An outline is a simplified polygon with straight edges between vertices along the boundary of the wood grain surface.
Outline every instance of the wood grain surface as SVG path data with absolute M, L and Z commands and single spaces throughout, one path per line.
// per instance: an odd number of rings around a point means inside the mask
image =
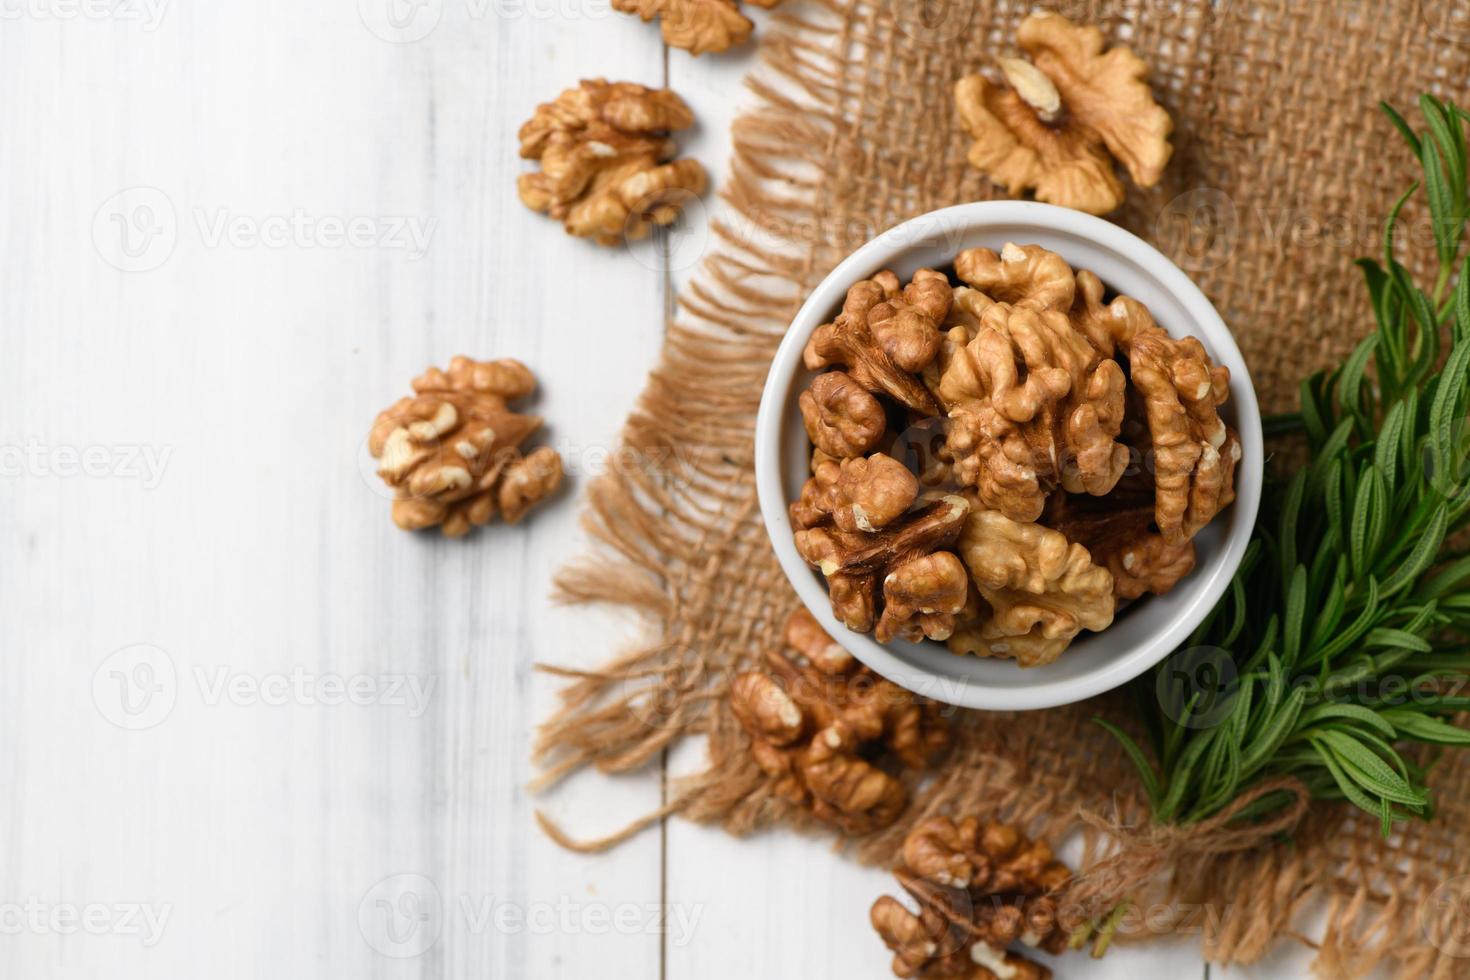
M 537 800 L 527 795 L 529 738 L 559 682 L 531 670 L 536 661 L 591 667 L 637 636 L 637 623 L 550 603 L 551 574 L 586 544 L 577 526 L 578 494 L 606 460 L 660 344 L 664 319 L 702 225 L 623 250 L 572 240 L 516 200 L 516 129 L 535 106 L 583 76 L 673 84 L 701 119 L 685 144 L 720 177 L 752 50 L 698 59 L 662 48 L 656 28 L 610 11 L 605 0 L 96 0 L 0 0 L 0 648 L 0 841 L 0 976 L 19 978 L 585 978 L 888 977 L 887 954 L 867 923 L 866 908 L 890 883 L 812 841 L 777 832 L 742 842 L 677 820 L 595 858 L 562 852 L 534 828 L 537 804 L 584 836 L 607 832 L 660 803 L 662 767 L 633 778 L 580 777 Z M 546 438 L 568 461 L 569 490 L 520 528 L 490 528 L 458 542 L 397 531 L 364 446 L 369 423 L 425 367 L 460 353 L 521 358 L 539 374 Z M 1198 953 L 1187 941 L 1120 948 L 1103 960 L 1058 963 L 1061 977 L 1201 976 Z M 685 746 L 668 767 L 697 767 L 700 747 Z M 1300 973 L 1298 956 L 1260 975 Z

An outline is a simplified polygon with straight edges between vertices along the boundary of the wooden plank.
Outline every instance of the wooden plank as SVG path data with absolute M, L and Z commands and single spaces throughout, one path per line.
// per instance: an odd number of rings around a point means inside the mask
M 0 972 L 7 976 L 188 976 L 206 964 L 212 977 L 658 975 L 660 936 L 597 919 L 659 900 L 657 835 L 595 860 L 562 853 L 532 827 L 527 742 L 556 685 L 530 671 L 533 658 L 592 665 L 618 640 L 616 629 L 551 607 L 545 595 L 552 570 L 581 547 L 574 499 L 631 403 L 661 337 L 659 277 L 646 260 L 572 240 L 515 200 L 515 129 L 537 103 L 591 71 L 658 81 L 659 43 L 637 22 L 519 16 L 448 0 L 432 33 L 415 43 L 390 44 L 369 31 L 354 4 L 172 5 L 152 32 L 124 23 L 25 15 L 0 31 L 0 131 L 0 334 L 0 447 L 36 452 L 0 485 L 0 644 L 13 655 L 0 683 L 0 764 L 9 786 L 0 902 L 74 906 L 154 903 L 169 910 L 160 939 L 149 946 L 114 922 L 106 935 L 61 935 L 46 922 L 0 942 Z M 541 374 L 550 441 L 568 452 L 572 491 L 527 525 L 452 542 L 397 532 L 362 455 L 367 425 L 425 367 L 459 352 L 523 358 Z M 575 783 L 545 802 L 573 828 L 602 829 L 658 804 L 658 778 Z M 118 693 L 140 663 L 158 666 L 175 704 L 152 728 L 127 732 Z M 325 705 L 329 675 L 370 685 L 372 703 Z M 370 245 L 332 244 L 321 223 L 357 220 Z M 95 446 L 99 476 L 54 476 L 57 465 Z M 163 457 L 157 479 L 127 475 L 131 449 Z M 160 223 L 175 241 L 171 253 L 141 248 L 142 234 Z M 263 691 L 303 674 L 316 679 L 275 705 Z M 421 684 L 422 705 L 386 689 L 394 680 Z M 111 652 L 140 642 L 160 649 L 103 664 Z M 124 256 L 114 214 L 133 232 L 137 255 Z M 414 226 L 428 238 L 422 258 L 403 233 Z M 108 203 L 116 192 L 139 184 L 155 190 Z

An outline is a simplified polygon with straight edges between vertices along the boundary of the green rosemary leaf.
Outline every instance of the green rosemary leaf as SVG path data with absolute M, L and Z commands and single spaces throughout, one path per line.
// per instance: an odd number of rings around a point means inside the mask
M 1349 529 L 1344 520 L 1343 481 L 1343 465 L 1341 460 L 1332 460 L 1327 469 L 1328 475 L 1325 483 L 1324 496 L 1328 527 L 1335 531 L 1339 545 L 1347 540 Z
M 1383 597 L 1390 597 L 1413 584 L 1418 577 L 1431 566 L 1442 544 L 1448 527 L 1449 509 L 1447 504 L 1441 503 L 1435 509 L 1428 527 L 1421 532 L 1408 556 L 1385 580 L 1380 590 Z
M 1316 446 L 1326 437 L 1326 429 L 1322 414 L 1317 404 L 1315 389 L 1324 375 L 1320 372 L 1302 381 L 1300 387 L 1299 398 L 1300 408 L 1299 412 L 1303 427 L 1311 444 Z M 1382 278 L 1382 272 L 1375 265 L 1372 270 Z M 1372 280 L 1370 275 L 1370 292 Z
M 1392 498 L 1397 482 L 1401 444 L 1405 423 L 1406 401 L 1400 401 L 1393 404 L 1384 416 L 1374 447 L 1374 469 L 1382 478 L 1387 497 Z
M 1329 746 L 1335 758 L 1353 780 L 1362 788 L 1377 796 L 1399 803 L 1420 805 L 1428 799 L 1423 792 L 1416 790 L 1392 767 L 1362 741 L 1362 733 L 1350 735 L 1343 731 L 1329 729 L 1322 731 L 1312 739 Z
M 1210 730 L 1192 732 L 1193 737 L 1188 740 L 1175 763 L 1169 779 L 1167 787 L 1163 791 L 1162 800 L 1154 812 L 1163 820 L 1171 820 L 1185 797 L 1191 790 L 1192 778 L 1201 756 L 1209 747 Z
M 1303 711 L 1296 725 L 1296 730 L 1299 734 L 1322 722 L 1337 719 L 1342 719 L 1360 722 L 1391 738 L 1395 735 L 1395 727 L 1377 712 L 1364 706 L 1348 703 L 1324 703 Z
M 1347 649 L 1369 630 L 1377 618 L 1379 605 L 1378 586 L 1376 580 L 1370 577 L 1366 589 L 1366 597 L 1363 608 L 1349 628 L 1328 644 L 1318 656 L 1323 662 L 1328 662 Z
M 1350 779 L 1330 748 L 1314 739 L 1311 743 L 1325 766 L 1332 776 L 1338 788 L 1347 799 L 1370 813 L 1378 813 L 1381 807 L 1381 800 L 1375 799 L 1360 789 L 1354 780 Z M 1383 830 L 1385 835 L 1391 831 L 1391 823 L 1384 823 Z
M 1252 775 L 1273 758 L 1292 733 L 1307 697 L 1307 688 L 1297 686 L 1287 696 L 1281 707 L 1261 729 L 1247 746 L 1242 756 L 1242 768 Z
M 1338 404 L 1343 412 L 1353 417 L 1364 434 L 1371 432 L 1372 421 L 1369 417 L 1365 401 L 1364 383 L 1367 366 L 1379 342 L 1380 334 L 1371 334 L 1360 342 L 1344 363 L 1342 374 L 1338 384 Z
M 1343 419 L 1326 439 L 1316 456 L 1325 464 L 1344 453 L 1348 447 L 1353 428 L 1352 419 Z M 1307 496 L 1313 499 L 1319 498 L 1322 491 L 1322 485 L 1326 478 L 1326 467 L 1313 465 L 1308 474 Z
M 1346 610 L 1346 570 L 1345 561 L 1339 554 L 1337 570 L 1332 583 L 1327 592 L 1327 597 L 1317 617 L 1311 640 L 1308 645 L 1306 664 L 1317 661 L 1316 653 L 1339 626 Z M 1323 554 L 1331 554 L 1327 550 L 1323 549 Z
M 1293 477 L 1288 487 L 1282 506 L 1280 521 L 1279 541 L 1281 574 L 1284 579 L 1289 577 L 1296 564 L 1297 523 L 1305 494 L 1307 473 L 1299 470 Z
M 1398 709 L 1384 711 L 1383 716 L 1396 730 L 1403 737 L 1432 744 L 1465 746 L 1470 744 L 1470 731 L 1417 711 Z
M 1307 570 L 1303 565 L 1297 565 L 1291 576 L 1287 592 L 1283 632 L 1283 661 L 1289 666 L 1294 666 L 1299 656 L 1303 624 L 1307 603 Z
M 1419 187 L 1420 183 L 1416 181 L 1399 197 L 1392 207 L 1384 226 L 1383 245 L 1383 265 L 1387 267 L 1392 265 L 1394 252 L 1395 234 L 1401 211 Z M 1416 142 L 1415 149 L 1415 158 L 1422 158 L 1422 150 Z
M 1359 579 L 1371 565 L 1371 558 L 1384 522 L 1384 507 L 1381 496 L 1382 490 L 1382 479 L 1371 469 L 1366 478 L 1360 477 L 1349 529 L 1349 557 L 1354 577 Z
M 1466 169 L 1464 135 L 1460 127 L 1452 123 L 1448 109 L 1442 103 L 1430 96 L 1426 95 L 1420 98 L 1420 107 L 1446 166 L 1447 187 L 1453 196 L 1463 201 L 1463 189 L 1466 184 Z
M 1134 739 L 1121 729 L 1102 718 L 1094 718 L 1095 722 L 1113 735 L 1138 771 L 1151 806 L 1157 811 L 1159 800 L 1159 788 L 1158 777 L 1152 765 Z
M 1420 584 L 1413 594 L 1413 598 L 1419 600 L 1439 598 L 1450 592 L 1463 589 L 1470 584 L 1470 554 L 1445 566 L 1431 577 Z
M 1371 648 L 1402 649 L 1417 652 L 1431 652 L 1433 648 L 1427 641 L 1411 633 L 1402 630 L 1379 627 L 1372 630 L 1364 637 L 1363 646 Z
M 1454 204 L 1442 152 L 1434 141 L 1424 141 L 1421 147 L 1421 162 L 1425 175 L 1425 185 L 1431 213 L 1431 228 L 1441 264 L 1453 260 L 1457 243 L 1456 230 L 1453 226 Z
M 1391 122 L 1408 143 L 1417 158 L 1420 153 L 1420 139 L 1396 109 L 1386 102 L 1380 102 L 1380 108 L 1389 118 Z
M 1455 324 L 1454 337 L 1458 343 L 1470 338 L 1470 255 L 1467 255 L 1465 262 L 1461 268 L 1454 298 L 1454 320 Z

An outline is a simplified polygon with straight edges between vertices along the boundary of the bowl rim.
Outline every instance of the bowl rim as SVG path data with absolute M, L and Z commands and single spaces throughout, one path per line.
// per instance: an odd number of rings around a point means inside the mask
M 955 205 L 916 216 L 879 234 L 844 259 L 812 290 L 792 320 L 774 356 L 761 395 L 755 430 L 755 479 L 763 523 L 783 571 L 804 604 L 839 644 L 876 673 L 910 690 L 922 684 L 926 696 L 963 707 L 991 710 L 1032 710 L 1070 704 L 1121 686 L 1151 668 L 1180 646 L 1226 592 L 1246 552 L 1259 510 L 1264 480 L 1264 436 L 1259 405 L 1246 362 L 1225 321 L 1199 287 L 1163 253 L 1121 226 L 1083 212 L 1030 201 L 987 201 Z M 900 260 L 907 250 L 952 234 L 956 253 L 965 246 L 958 239 L 993 226 L 1029 225 L 1079 237 L 1134 261 L 1187 311 L 1218 361 L 1230 361 L 1231 397 L 1243 452 L 1236 473 L 1234 516 L 1212 569 L 1193 572 L 1187 599 L 1164 630 L 1079 676 L 1045 680 L 1045 667 L 1026 669 L 1038 682 L 1028 686 L 994 687 L 920 668 L 903 660 L 867 634 L 852 633 L 834 618 L 826 592 L 793 545 L 781 459 L 784 411 L 792 381 L 803 369 L 800 355 L 811 332 L 837 307 L 850 284 Z

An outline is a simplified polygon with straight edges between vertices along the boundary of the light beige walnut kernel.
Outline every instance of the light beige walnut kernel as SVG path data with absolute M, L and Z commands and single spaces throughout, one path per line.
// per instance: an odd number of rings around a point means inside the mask
M 1164 595 L 1196 567 L 1196 550 L 1192 539 L 1172 544 L 1154 529 L 1155 494 L 1152 475 L 1143 470 L 1126 475 L 1110 494 L 1099 498 L 1060 493 L 1049 498 L 1041 523 L 1062 533 L 1068 540 L 1086 547 L 1094 563 L 1107 568 L 1112 576 L 1116 598 L 1127 602 L 1147 594 Z
M 762 667 L 738 675 L 732 683 L 730 697 L 734 715 L 751 738 L 751 759 L 769 779 L 772 792 L 848 834 L 864 834 L 891 824 L 908 804 L 905 784 L 886 770 L 898 767 L 920 769 L 948 745 L 948 727 L 937 706 L 886 681 L 849 658 L 831 654 L 836 644 L 820 630 L 812 616 L 802 611 L 792 615 L 785 630 L 788 643 L 799 643 L 807 663 L 798 663 L 782 651 L 768 651 Z M 877 765 L 886 759 L 897 765 Z
M 951 552 L 937 552 L 913 558 L 896 566 L 883 579 L 884 609 L 875 629 L 875 637 L 880 642 L 887 642 L 896 636 L 914 642 L 927 638 L 939 641 L 948 640 L 954 632 L 957 614 L 963 609 L 969 587 L 969 579 L 964 564 Z
M 1074 303 L 1075 277 L 1073 270 L 1061 256 L 1040 246 L 1007 243 L 999 254 L 988 248 L 973 248 L 962 251 L 956 258 L 955 266 L 957 277 L 991 300 L 1041 310 L 1053 309 L 1068 312 Z
M 645 237 L 653 226 L 668 224 L 678 218 L 680 202 L 703 193 L 708 181 L 702 165 L 691 159 L 672 160 L 678 150 L 667 133 L 692 126 L 694 117 L 676 93 L 625 82 L 598 80 L 583 80 L 578 87 L 564 91 L 554 102 L 542 104 L 519 132 L 521 157 L 540 161 L 540 172 L 524 174 L 518 180 L 519 197 L 529 207 L 563 222 L 568 234 L 593 238 L 605 246 Z
M 943 815 L 921 819 L 906 836 L 895 877 L 917 908 L 917 914 L 892 897 L 882 896 L 871 908 L 869 920 L 894 954 L 892 969 L 896 976 L 926 980 L 1050 980 L 1051 970 L 1006 948 L 1016 942 L 1055 954 L 1065 950 L 1070 930 L 1063 927 L 1055 891 L 1071 878 L 1069 870 L 1055 858 L 1045 841 L 1031 840 L 1011 825 L 981 821 L 972 815 L 956 821 Z
M 939 352 L 938 324 L 944 320 L 944 314 L 934 315 L 943 305 L 946 313 L 950 296 L 941 296 L 928 270 L 921 270 L 908 290 L 902 289 L 895 274 L 885 269 L 870 279 L 859 281 L 848 290 L 842 310 L 833 322 L 817 327 L 804 350 L 804 364 L 812 372 L 839 366 L 865 390 L 886 396 L 911 410 L 930 417 L 939 414 L 938 403 L 916 376 Z M 932 342 L 923 335 L 932 330 Z
M 885 584 L 900 567 L 920 557 L 945 551 L 956 539 L 970 505 L 962 496 L 948 495 L 873 533 L 844 531 L 830 525 L 798 530 L 793 537 L 799 555 L 826 577 L 835 616 L 851 630 L 867 633 L 879 626 L 880 599 L 885 599 Z M 945 569 L 931 564 L 912 567 L 895 581 L 893 596 L 901 607 L 881 621 L 884 627 L 882 642 L 894 635 L 914 636 L 918 632 L 936 638 L 948 638 L 963 598 L 953 602 L 950 577 L 939 575 Z
M 733 0 L 612 0 L 612 7 L 620 12 L 638 15 L 645 23 L 659 17 L 662 37 L 668 45 L 688 51 L 693 55 L 723 51 L 748 39 L 753 27 L 752 22 L 741 13 Z
M 840 459 L 862 455 L 874 448 L 886 430 L 886 416 L 881 405 L 866 388 L 850 375 L 840 371 L 830 371 L 817 376 L 798 401 L 808 436 L 816 448 L 832 457 Z
M 918 497 L 919 487 L 917 478 L 901 463 L 882 453 L 868 457 L 843 460 L 833 490 L 831 514 L 838 529 L 851 532 L 873 532 L 887 526 L 907 512 Z
M 507 403 L 528 396 L 535 388 L 535 379 L 525 366 L 514 360 L 480 362 L 461 356 L 453 358 L 447 372 L 433 367 L 412 382 L 416 396 L 405 398 L 378 415 L 369 437 L 369 450 L 379 462 L 378 474 L 396 491 L 391 516 L 401 528 L 412 530 L 438 525 L 446 536 L 458 537 L 498 515 L 511 524 L 555 491 L 563 477 L 561 458 L 547 446 L 523 456 L 518 447 L 541 425 L 541 419 L 513 412 Z
M 982 503 L 1017 521 L 1034 521 L 1040 516 L 1047 495 L 1057 488 L 1100 495 L 1113 488 L 1128 463 L 1128 449 L 1115 441 L 1122 425 L 1126 381 L 1118 363 L 1100 354 L 1070 322 L 1067 313 L 1040 305 L 995 303 L 979 317 L 980 325 L 967 345 L 954 351 L 938 384 L 938 395 L 950 418 L 948 450 L 955 461 L 955 474 L 963 483 L 977 487 Z M 1008 245 L 998 266 L 1034 267 L 1038 257 Z M 1054 286 L 1029 292 L 1037 296 L 1055 294 Z M 1016 295 L 1028 290 L 1014 282 L 1009 288 Z
M 963 123 L 974 140 L 969 156 L 970 163 L 1015 196 L 1031 189 L 1039 200 L 1101 215 L 1116 209 L 1124 200 L 1124 189 L 1114 170 L 1113 159 L 1122 163 L 1135 183 L 1144 188 L 1156 185 L 1172 153 L 1172 120 L 1154 99 L 1147 83 L 1147 66 L 1124 45 L 1105 50 L 1104 38 L 1098 28 L 1078 25 L 1055 13 L 1032 13 L 1018 30 L 1019 47 L 1032 59 L 1002 58 L 997 61 L 1004 83 L 996 83 L 980 74 L 965 75 L 955 86 L 955 101 Z
M 1213 363 L 1197 338 L 1174 339 L 1157 326 L 1143 305 L 1123 296 L 1104 306 L 1104 287 L 1095 275 L 1084 272 L 1077 277 L 1079 309 L 1074 316 L 1096 347 L 1115 348 L 1128 359 L 1130 380 L 1143 408 L 1151 448 L 1143 463 L 1153 474 L 1156 495 L 1155 522 L 1165 542 L 1176 547 L 1189 540 L 1234 500 L 1234 471 L 1243 453 L 1238 436 L 1219 416 L 1219 408 L 1229 399 L 1229 369 Z
M 1063 534 L 1036 524 L 1018 523 L 995 511 L 977 510 L 969 514 L 957 546 L 983 602 L 982 620 L 963 624 L 951 642 L 951 650 L 995 657 L 1014 657 L 1023 668 L 1053 662 L 1082 630 L 1102 631 L 1111 624 L 1115 608 L 1112 577 L 1106 569 L 1094 565 L 1085 547 L 1068 541 Z

